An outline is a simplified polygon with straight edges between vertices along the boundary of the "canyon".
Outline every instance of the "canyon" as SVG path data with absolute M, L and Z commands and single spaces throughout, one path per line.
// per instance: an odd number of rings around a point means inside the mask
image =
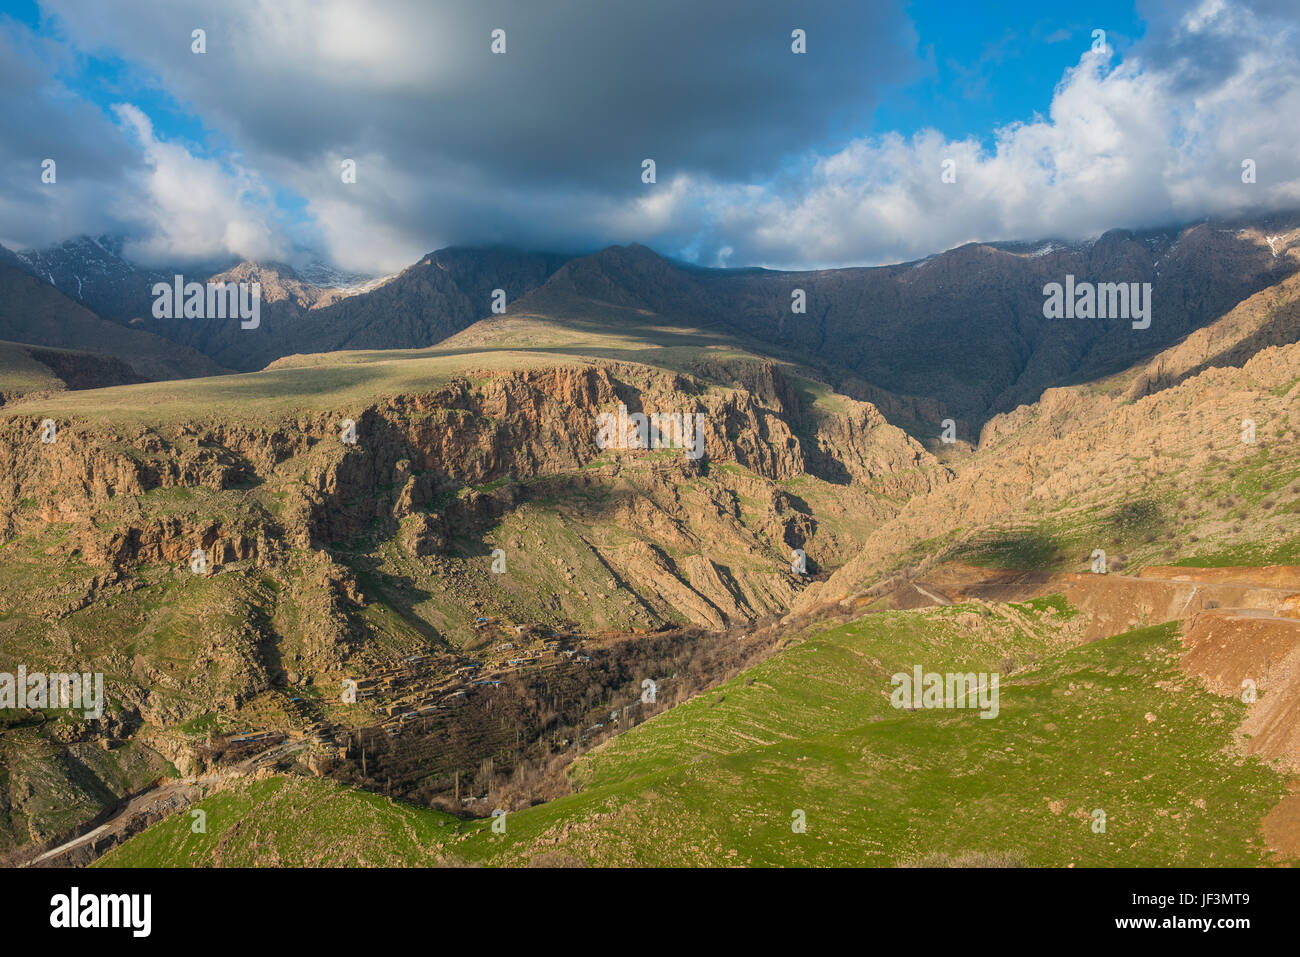
M 1138 681 L 1185 682 L 1189 701 L 1236 695 L 1246 678 L 1269 686 L 1228 739 L 1267 769 L 1248 786 L 1265 811 L 1296 766 L 1295 604 L 1300 471 L 1293 414 L 1300 387 L 1300 230 L 1266 221 L 1106 234 L 1090 245 L 978 244 L 899 266 L 793 273 L 691 268 L 634 245 L 583 255 L 442 249 L 396 276 L 332 289 L 314 286 L 286 268 L 240 263 L 223 274 L 270 290 L 258 330 L 200 320 L 154 325 L 121 281 L 79 286 L 80 303 L 29 270 L 39 258 L 50 278 L 79 275 L 48 254 L 0 264 L 0 549 L 0 642 L 6 663 L 104 674 L 106 717 L 12 715 L 0 729 L 0 852 L 23 862 L 59 847 L 170 779 L 194 801 L 218 778 L 233 796 L 289 773 L 297 787 L 342 787 L 454 811 L 467 848 L 493 801 L 580 801 L 652 738 L 655 768 L 686 767 L 704 725 L 673 741 L 655 738 L 717 702 L 760 694 L 744 677 L 779 672 L 815 649 L 913 668 L 933 636 L 964 636 L 949 657 L 997 672 L 996 647 L 1048 669 L 1082 654 L 1130 654 L 1117 636 L 1142 633 L 1149 662 L 1181 643 L 1179 679 L 1155 669 Z M 1043 319 L 1042 286 L 1062 275 L 1152 283 L 1151 327 Z M 601 440 L 601 425 L 670 411 L 699 424 L 690 449 Z M 428 687 L 346 704 L 340 685 L 428 659 Z M 654 712 L 628 716 L 646 673 L 687 675 Z M 224 776 L 260 734 L 296 747 L 246 774 Z M 747 731 L 769 745 L 809 731 L 799 703 L 772 711 L 774 732 Z M 552 848 L 587 860 L 606 831 L 585 818 Z M 1266 829 L 1274 855 L 1294 846 L 1282 811 Z M 909 637 L 886 655 L 874 643 L 894 627 Z M 494 288 L 508 290 L 506 314 L 488 314 Z M 807 314 L 791 313 L 791 289 L 805 290 Z M 1098 549 L 1108 555 L 1110 575 L 1089 571 Z M 941 439 L 943 420 L 955 420 L 957 442 Z

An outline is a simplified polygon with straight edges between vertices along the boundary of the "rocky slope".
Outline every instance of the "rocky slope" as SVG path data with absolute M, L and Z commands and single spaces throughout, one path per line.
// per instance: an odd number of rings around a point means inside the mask
M 141 330 L 124 328 L 100 318 L 69 299 L 52 286 L 8 263 L 0 261 L 0 339 L 34 346 L 93 353 L 123 362 L 140 379 L 156 380 L 218 375 L 228 370 L 196 351 Z
M 170 282 L 172 277 L 166 269 L 154 269 L 138 266 L 123 257 L 123 239 L 101 235 L 76 237 L 45 248 L 24 250 L 11 254 L 13 264 L 56 288 L 66 296 L 103 318 L 123 322 L 149 313 L 152 303 L 151 289 L 155 282 Z
M 693 373 L 635 363 L 542 355 L 514 370 L 493 369 L 486 354 L 460 358 L 454 376 L 431 376 L 428 392 L 368 387 L 366 400 L 335 405 L 313 389 L 295 409 L 266 409 L 253 400 L 229 408 L 207 403 L 204 382 L 177 384 L 166 419 L 121 416 L 139 386 L 13 403 L 0 418 L 0 617 L 6 655 L 42 669 L 69 662 L 106 674 L 111 713 L 102 727 L 71 721 L 70 739 L 163 750 L 178 726 L 217 710 L 237 710 L 273 689 L 329 686 L 341 673 L 412 653 L 482 647 L 475 617 L 539 622 L 589 633 L 685 623 L 723 629 L 786 611 L 812 574 L 846 561 L 873 526 L 896 513 L 898 500 L 949 481 L 950 472 L 866 402 L 810 399 L 781 366 L 756 357 L 700 361 Z M 704 457 L 689 459 L 681 449 L 600 449 L 596 443 L 598 414 L 626 409 L 703 414 Z M 51 811 L 59 788 L 73 788 L 87 816 L 99 805 L 63 776 L 43 785 L 24 773 L 28 794 L 12 821 L 38 840 L 59 832 Z M 40 423 L 49 416 L 59 424 L 55 443 L 40 442 Z M 809 575 L 790 570 L 795 548 L 806 551 Z M 248 378 L 292 376 L 306 370 L 290 365 Z M 355 422 L 356 444 L 341 441 L 344 420 Z M 504 556 L 504 573 L 492 572 L 494 549 Z M 382 377 L 392 359 L 368 367 Z
M 971 244 L 911 264 L 798 272 L 757 269 L 702 269 L 669 261 L 642 246 L 613 247 L 582 257 L 494 248 L 440 250 L 378 285 L 332 289 L 319 287 L 283 265 L 240 263 L 222 276 L 265 284 L 262 326 L 252 331 L 223 320 L 154 320 L 145 294 L 156 277 L 116 257 L 111 242 L 85 239 L 27 258 L 28 268 L 109 317 L 129 322 L 204 353 L 223 366 L 253 371 L 287 355 L 343 349 L 417 348 L 436 344 L 490 314 L 493 289 L 504 289 L 512 314 L 564 315 L 587 309 L 615 308 L 657 315 L 665 325 L 720 328 L 766 353 L 801 355 L 840 391 L 873 402 L 921 435 L 932 435 L 946 416 L 957 419 L 962 439 L 973 440 L 988 417 L 1034 401 L 1046 389 L 1102 378 L 1149 360 L 1256 294 L 1295 273 L 1300 262 L 1300 215 L 1238 222 L 1204 222 L 1176 229 L 1109 232 L 1091 243 Z M 1081 282 L 1151 283 L 1151 326 L 1134 330 L 1127 319 L 1045 319 L 1043 287 L 1069 275 Z M 1269 341 L 1284 340 L 1286 321 L 1269 319 L 1239 358 Z M 793 291 L 805 292 L 806 312 L 792 312 Z
M 261 325 L 253 331 L 226 320 L 157 320 L 145 312 L 137 323 L 141 328 L 194 348 L 235 369 L 253 371 L 287 355 L 351 349 L 387 349 L 421 347 L 436 344 L 491 313 L 493 289 L 502 288 L 510 302 L 542 283 L 566 257 L 504 249 L 465 250 L 453 248 L 432 253 L 402 272 L 369 289 L 327 290 L 305 283 L 287 268 L 243 263 L 223 275 L 242 281 L 264 280 Z
M 1172 558 L 1211 560 L 1216 553 L 1246 548 L 1255 557 L 1294 548 L 1300 467 L 1294 411 L 1300 394 L 1300 344 L 1294 341 L 1298 286 L 1291 277 L 1243 302 L 1218 321 L 1126 373 L 1090 385 L 1046 390 L 1038 401 L 993 418 L 984 427 L 975 453 L 959 465 L 953 483 L 909 501 L 895 518 L 871 534 L 864 552 L 802 598 L 803 604 L 844 600 L 912 562 L 914 569 L 947 557 L 978 555 L 1010 566 L 1087 570 L 1094 549 L 1110 550 L 1110 561 L 1140 563 Z
M 1152 355 L 1228 311 L 1241 300 L 1297 271 L 1300 237 L 1296 221 L 1241 224 L 1201 224 L 1180 230 L 1135 233 L 1115 230 L 1088 244 L 1045 244 L 1036 249 L 1004 244 L 971 244 L 909 265 L 800 272 L 698 269 L 671 264 L 644 247 L 615 247 L 567 264 L 518 307 L 546 312 L 575 297 L 722 325 L 765 344 L 816 356 L 872 385 L 900 395 L 925 398 L 976 429 L 987 416 L 1035 400 L 1045 388 L 1098 378 Z M 1044 284 L 1063 281 L 1067 273 L 1080 282 L 1151 282 L 1153 305 L 1151 328 L 1139 331 L 1120 320 L 1051 320 L 1043 318 Z M 807 313 L 792 313 L 792 291 L 806 292 Z

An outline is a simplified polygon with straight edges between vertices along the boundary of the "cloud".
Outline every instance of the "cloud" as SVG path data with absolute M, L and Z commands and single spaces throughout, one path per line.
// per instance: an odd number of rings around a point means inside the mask
M 125 249 L 129 257 L 147 264 L 162 264 L 201 260 L 224 254 L 265 261 L 286 259 L 290 249 L 273 220 L 270 190 L 251 171 L 216 160 L 197 157 L 180 144 L 162 142 L 156 137 L 151 122 L 139 108 L 129 104 L 117 104 L 112 109 L 124 127 L 132 132 L 143 154 L 144 168 L 130 175 L 131 182 L 125 196 L 116 200 L 121 218 L 135 223 L 137 237 Z
M 0 243 L 7 246 L 44 245 L 79 233 L 121 230 L 126 225 L 105 208 L 104 197 L 114 195 L 121 181 L 122 172 L 138 162 L 134 152 L 111 122 L 92 106 L 68 94 L 55 80 L 55 71 L 67 64 L 60 46 L 39 40 L 15 23 L 0 16 L 0 130 L 4 131 L 0 138 Z M 42 183 L 42 162 L 53 158 L 55 183 Z
M 875 106 L 921 75 L 916 33 L 899 5 L 673 0 L 649 4 L 594 4 L 577 0 L 522 5 L 504 0 L 377 0 L 373 3 L 231 0 L 216 13 L 199 0 L 121 0 L 111 6 L 45 0 L 58 40 L 48 58 L 94 55 L 119 60 L 199 119 L 230 150 L 198 153 L 152 127 L 142 108 L 120 108 L 109 118 L 58 93 L 53 70 L 18 77 L 47 104 L 31 116 L 0 92 L 0 111 L 32 130 L 47 113 L 69 156 L 94 156 L 100 179 L 66 202 L 43 235 L 77 222 L 130 221 L 141 254 L 172 257 L 221 250 L 261 256 L 284 254 L 287 233 L 304 232 L 339 266 L 380 272 L 402 267 L 432 248 L 455 243 L 498 242 L 574 251 L 634 240 L 702 261 L 801 267 L 906 260 L 973 240 L 1090 236 L 1112 227 L 1168 224 L 1213 215 L 1300 206 L 1300 127 L 1286 121 L 1300 106 L 1296 10 L 1285 0 L 1203 0 L 1197 4 L 1142 3 L 1147 33 L 1123 54 L 1086 52 L 1059 80 L 1048 111 L 975 138 L 950 140 L 940 130 L 866 135 Z M 0 211 L 38 221 L 40 202 L 24 188 L 0 187 Z M 302 222 L 286 228 L 274 198 L 296 196 Z M 790 53 L 790 30 L 807 30 L 808 53 Z M 506 29 L 507 54 L 491 54 L 489 33 Z M 641 183 L 641 160 L 656 159 L 658 183 Z M 207 54 L 191 53 L 190 33 L 207 30 Z M 1256 160 L 1258 183 L 1241 183 L 1241 162 Z M 341 160 L 357 161 L 357 182 L 341 182 Z M 955 162 L 956 183 L 940 180 L 945 159 Z M 18 163 L 13 149 L 0 144 L 0 162 Z
M 975 240 L 1091 237 L 1112 227 L 1174 224 L 1212 215 L 1231 216 L 1265 209 L 1300 209 L 1300 128 L 1278 118 L 1300 115 L 1300 68 L 1295 59 L 1297 25 L 1266 4 L 1261 10 L 1209 0 L 1166 22 L 1167 33 L 1138 46 L 1123 62 L 1112 62 L 1110 53 L 1086 52 L 1058 85 L 1048 115 L 997 130 L 991 150 L 972 140 L 950 141 L 937 131 L 856 139 L 840 150 L 815 159 L 807 175 L 794 184 L 778 183 L 755 194 L 726 183 L 702 184 L 715 226 L 712 247 L 732 246 L 739 262 L 797 266 L 900 261 Z M 1220 41 L 1225 52 L 1190 66 L 1188 50 L 1207 51 Z M 1242 183 L 1242 162 L 1254 159 L 1259 181 Z M 955 161 L 956 183 L 944 183 L 940 174 L 946 159 Z
M 831 144 L 848 129 L 865 126 L 887 87 L 910 78 L 917 67 L 914 30 L 898 2 L 852 5 L 823 0 L 795 4 L 784 0 L 659 0 L 652 4 L 560 0 L 537 5 L 495 0 L 378 0 L 368 3 L 231 0 L 215 12 L 207 2 L 124 0 L 108 6 L 49 0 L 43 4 L 73 46 L 87 53 L 123 59 L 145 73 L 231 143 L 268 180 L 303 197 L 319 218 L 326 211 L 369 226 L 349 247 L 335 225 L 321 224 L 338 256 L 371 257 L 378 247 L 410 260 L 439 241 L 592 242 L 610 239 L 600 224 L 623 219 L 612 208 L 636 209 L 646 198 L 640 175 L 642 159 L 655 158 L 663 185 L 684 176 L 747 180 L 769 177 L 788 157 Z M 353 189 L 337 181 L 338 157 L 370 157 Z M 189 35 L 196 27 L 206 30 L 207 54 L 192 54 Z M 791 53 L 791 31 L 806 30 L 808 54 Z M 491 54 L 490 33 L 506 30 L 507 52 Z
M 159 264 L 228 257 L 282 258 L 290 249 L 270 202 L 271 192 L 256 174 L 238 165 L 238 157 L 212 158 L 196 156 L 184 144 L 161 141 L 145 113 L 133 104 L 117 104 L 107 114 L 69 90 L 59 77 L 76 69 L 75 57 L 58 43 L 38 38 L 13 21 L 0 19 L 0 125 L 6 132 L 0 143 L 0 244 L 17 248 L 48 245 L 81 234 L 119 233 L 128 237 L 127 253 L 142 263 Z M 42 182 L 42 162 L 54 159 L 54 183 Z

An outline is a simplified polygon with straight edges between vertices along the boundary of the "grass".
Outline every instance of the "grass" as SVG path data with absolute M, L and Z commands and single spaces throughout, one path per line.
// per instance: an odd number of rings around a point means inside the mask
M 1021 603 L 1010 603 L 1009 607 L 1035 613 L 1044 613 L 1050 608 L 1064 620 L 1069 620 L 1077 615 L 1078 611 L 1070 605 L 1064 595 L 1058 594 L 1054 595 L 1043 596 Z
M 487 821 L 459 821 L 310 779 L 276 778 L 207 799 L 209 834 L 189 835 L 187 816 L 162 822 L 103 858 L 103 866 L 300 863 L 421 863 L 653 865 L 889 865 L 990 860 L 1038 866 L 1248 866 L 1266 863 L 1258 837 L 1260 819 L 1283 795 L 1282 777 L 1255 759 L 1241 757 L 1231 745 L 1245 705 L 1211 695 L 1176 669 L 1180 648 L 1174 623 L 1149 627 L 1086 645 L 1074 645 L 1067 605 L 1051 599 L 996 607 L 986 618 L 973 606 L 872 615 L 814 636 L 724 684 L 618 737 L 582 758 L 572 772 L 578 793 L 508 815 L 506 835 L 493 834 Z M 895 711 L 889 704 L 890 674 L 920 664 L 928 671 L 996 671 L 1009 656 L 1030 664 L 1002 682 L 999 716 L 988 721 L 972 710 Z M 1093 810 L 1106 812 L 1105 833 L 1093 832 Z M 792 830 L 796 812 L 804 812 L 806 832 Z
M 1170 563 L 1175 566 L 1188 567 L 1212 567 L 1290 565 L 1300 564 L 1300 536 L 1279 544 L 1260 542 L 1248 542 L 1209 552 L 1195 554 Z
M 234 867 L 271 864 L 289 867 L 316 866 L 415 866 L 453 862 L 449 854 L 439 854 L 438 845 L 457 832 L 460 821 L 448 815 L 395 803 L 381 796 L 312 779 L 283 776 L 254 781 L 212 795 L 196 806 L 205 812 L 205 832 L 194 832 L 192 815 L 184 812 L 159 823 L 103 857 L 95 866 L 173 866 L 216 865 Z
M 1115 505 L 1105 510 L 1059 511 L 1031 524 L 982 531 L 972 539 L 955 545 L 948 554 L 947 558 L 983 567 L 1051 571 L 1078 571 L 1087 569 L 1093 549 L 1102 548 L 1113 561 L 1120 554 L 1139 556 L 1158 552 L 1161 540 L 1178 523 L 1172 506 L 1157 497 L 1149 496 Z
M 0 818 L 0 852 L 32 842 L 33 838 L 53 837 L 85 823 L 105 805 L 143 789 L 161 777 L 177 775 L 176 767 L 146 746 L 129 741 L 105 752 L 96 742 L 75 741 L 69 745 L 51 738 L 53 721 L 43 726 L 10 730 L 0 736 L 0 786 L 6 794 L 20 795 Z
M 0 408 L 0 416 L 53 417 L 58 421 L 105 422 L 157 425 L 169 422 L 276 422 L 305 411 L 353 414 L 383 396 L 432 393 L 460 376 L 474 382 L 488 381 L 484 369 L 497 373 L 585 366 L 602 359 L 684 372 L 697 368 L 701 359 L 761 361 L 726 334 L 654 324 L 635 314 L 606 309 L 594 316 L 573 315 L 561 321 L 545 316 L 508 316 L 482 323 L 429 349 L 367 350 L 291 356 L 278 360 L 260 372 L 122 386 L 49 396 Z M 0 373 L 9 366 L 25 390 L 36 387 L 31 378 L 41 371 L 15 355 L 5 366 L 6 353 L 0 352 Z

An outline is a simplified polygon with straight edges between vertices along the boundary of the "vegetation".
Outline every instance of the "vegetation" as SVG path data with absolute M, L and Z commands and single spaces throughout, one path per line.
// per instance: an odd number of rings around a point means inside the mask
M 190 835 L 185 815 L 163 822 L 103 858 L 102 866 L 283 863 L 423 863 L 659 865 L 932 865 L 978 861 L 1045 866 L 1255 865 L 1264 862 L 1257 822 L 1283 796 L 1283 778 L 1256 760 L 1238 757 L 1230 744 L 1245 705 L 1211 695 L 1177 670 L 1177 628 L 1154 626 L 1079 647 L 1068 639 L 1069 618 L 1057 600 L 995 607 L 986 619 L 975 605 L 873 615 L 818 634 L 607 743 L 580 760 L 571 772 L 580 792 L 508 814 L 504 836 L 485 821 L 465 822 L 318 781 L 293 778 L 252 783 L 207 799 L 209 834 Z M 999 715 L 986 721 L 977 710 L 897 711 L 890 706 L 890 675 L 917 665 L 933 671 L 1010 671 L 1001 678 Z M 1094 810 L 1105 811 L 1105 832 L 1094 832 Z M 804 834 L 791 828 L 800 810 L 807 821 Z

